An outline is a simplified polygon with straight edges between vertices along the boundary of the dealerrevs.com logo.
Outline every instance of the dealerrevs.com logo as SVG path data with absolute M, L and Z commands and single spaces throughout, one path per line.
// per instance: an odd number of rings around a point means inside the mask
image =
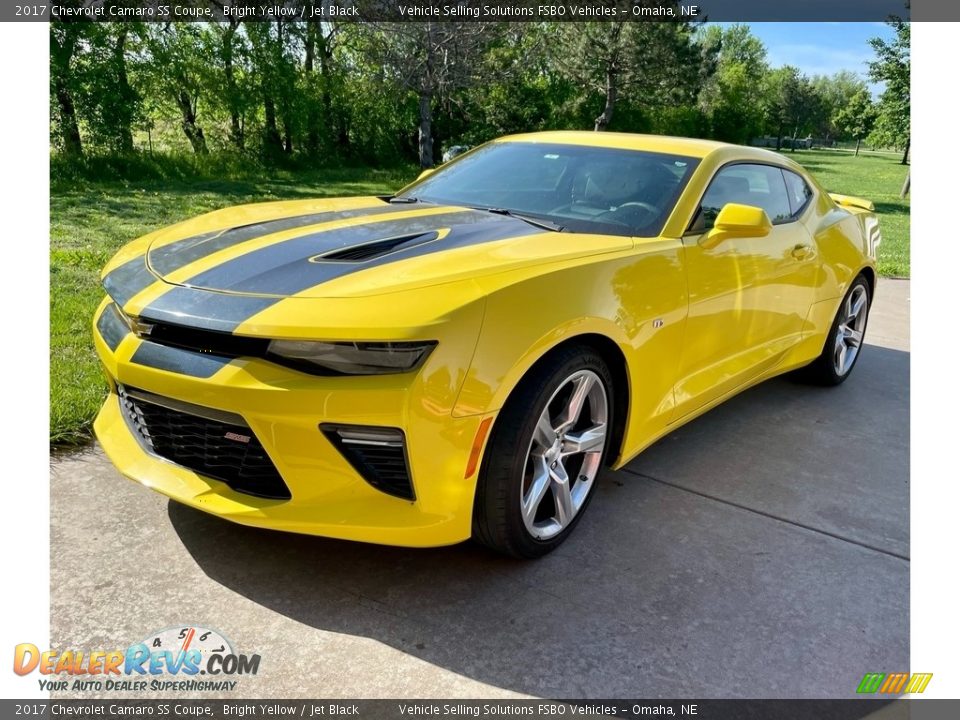
M 23 676 L 36 672 L 47 677 L 38 679 L 40 689 L 46 691 L 108 691 L 127 692 L 150 691 L 184 692 L 197 691 L 234 691 L 239 683 L 237 676 L 257 675 L 261 658 L 259 654 L 242 654 L 235 652 L 231 643 L 218 631 L 194 625 L 183 625 L 154 632 L 123 650 L 51 650 L 41 651 L 35 644 L 23 643 L 15 646 L 13 669 L 16 674 Z

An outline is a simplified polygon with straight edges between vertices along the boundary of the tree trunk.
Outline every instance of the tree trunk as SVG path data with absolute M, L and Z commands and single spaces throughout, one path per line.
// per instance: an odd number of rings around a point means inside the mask
M 332 77 L 331 63 L 333 55 L 332 30 L 330 36 L 325 36 L 321 33 L 318 37 L 320 42 L 319 47 L 320 70 L 321 80 L 321 97 L 322 119 L 326 127 L 337 127 L 337 146 L 344 152 L 349 150 L 349 133 L 346 115 L 341 112 L 335 116 L 331 94 Z
M 910 140 L 908 137 L 906 145 L 902 159 L 900 163 L 902 165 L 908 165 L 908 160 L 910 148 Z
M 429 168 L 434 165 L 432 123 L 432 106 L 434 86 L 434 53 L 436 49 L 434 45 L 434 24 L 427 22 L 426 27 L 426 55 L 423 75 L 419 84 L 419 114 L 418 141 L 419 159 L 421 168 Z
M 264 83 L 263 90 L 263 97 L 265 124 L 264 135 L 264 145 L 268 154 L 277 154 L 283 150 L 283 142 L 280 133 L 278 129 L 276 109 L 274 101 L 268 87 Z
M 128 30 L 127 25 L 122 24 L 113 49 L 113 57 L 116 70 L 117 87 L 120 96 L 124 101 L 121 105 L 117 119 L 117 138 L 118 148 L 121 153 L 129 154 L 133 152 L 132 117 L 132 105 L 134 98 L 134 92 L 130 86 L 126 69 L 126 62 L 125 53 Z
M 901 189 L 900 198 L 905 198 L 910 190 L 910 172 L 908 171 L 907 175 Z
M 282 129 L 283 148 L 283 152 L 288 155 L 292 154 L 293 150 L 293 135 L 295 130 L 295 126 L 292 114 L 292 109 L 288 98 L 282 96 L 280 110 L 280 125 Z
M 616 72 L 612 67 L 608 67 L 606 75 L 605 104 L 603 112 L 596 118 L 594 131 L 598 132 L 605 131 L 611 122 L 618 93 L 617 88 L 617 77 Z
M 60 123 L 60 133 L 63 153 L 67 156 L 74 157 L 82 156 L 82 143 L 77 120 L 75 106 L 69 84 L 72 57 L 76 44 L 76 38 L 68 34 L 61 45 L 51 26 L 51 73 L 54 77 L 54 87 Z
M 73 157 L 78 157 L 82 155 L 82 143 L 77 121 L 74 103 L 65 78 L 58 76 L 56 80 L 56 94 L 60 117 L 60 128 L 64 154 Z
M 292 137 L 292 130 L 293 124 L 291 115 L 290 98 L 285 85 L 279 95 L 279 107 L 280 123 L 283 129 L 282 140 L 282 149 L 285 154 L 291 154 L 293 146 Z M 282 78 L 284 82 L 288 79 L 288 73 L 293 73 L 293 68 L 288 68 L 283 55 L 285 39 L 283 19 L 278 19 L 276 23 L 277 39 L 275 50 L 276 63 L 274 67 L 274 71 L 279 71 L 278 77 Z
M 207 148 L 204 135 L 201 127 L 197 124 L 195 110 L 191 99 L 186 91 L 181 89 L 177 94 L 177 103 L 181 111 L 182 117 L 182 128 L 193 149 L 196 154 L 207 154 Z
M 307 126 L 306 143 L 307 154 L 315 158 L 319 153 L 319 115 L 312 91 L 307 98 L 308 105 L 306 122 Z M 317 22 L 308 22 L 306 30 L 304 72 L 306 79 L 307 87 L 312 90 L 315 84 L 314 71 L 314 63 L 317 41 Z
M 855 157 L 859 156 L 859 152 L 861 144 L 861 139 L 858 137 L 856 141 L 855 153 Z
M 231 18 L 229 28 L 224 32 L 221 51 L 223 60 L 226 83 L 227 101 L 230 117 L 230 140 L 237 149 L 244 150 L 245 141 L 237 93 L 234 60 L 234 51 L 233 42 L 240 22 Z
M 433 166 L 432 107 L 432 99 L 431 94 L 427 91 L 421 91 L 419 98 L 419 158 L 421 168 L 428 168 Z
M 783 120 L 779 120 L 777 128 L 776 151 L 780 151 L 782 148 L 782 142 Z

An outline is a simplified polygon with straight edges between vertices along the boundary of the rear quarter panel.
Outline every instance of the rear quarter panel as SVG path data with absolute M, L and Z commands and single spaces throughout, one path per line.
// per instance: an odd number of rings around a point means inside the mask
M 816 266 L 814 277 L 814 300 L 805 323 L 802 342 L 785 360 L 781 370 L 802 366 L 819 355 L 841 302 L 851 283 L 860 273 L 866 273 L 873 292 L 876 284 L 875 253 L 880 241 L 879 223 L 875 214 L 867 210 L 853 207 L 841 207 L 835 203 L 811 175 L 799 166 L 793 164 L 815 190 L 815 196 L 811 205 L 801 218 L 814 242 Z

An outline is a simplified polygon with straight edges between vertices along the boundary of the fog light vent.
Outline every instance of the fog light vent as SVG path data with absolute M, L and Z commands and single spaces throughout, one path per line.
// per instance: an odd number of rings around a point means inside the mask
M 319 428 L 344 457 L 366 482 L 381 492 L 408 500 L 415 500 L 407 459 L 405 437 L 403 431 L 397 428 L 345 425 L 321 424 Z

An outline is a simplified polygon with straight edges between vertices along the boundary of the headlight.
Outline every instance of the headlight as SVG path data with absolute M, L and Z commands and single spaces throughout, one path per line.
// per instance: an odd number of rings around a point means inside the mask
M 296 366 L 309 372 L 324 374 L 333 373 L 357 375 L 403 373 L 414 369 L 422 363 L 435 345 L 436 341 L 404 342 L 328 342 L 276 340 L 269 343 L 267 354 L 277 361 Z

